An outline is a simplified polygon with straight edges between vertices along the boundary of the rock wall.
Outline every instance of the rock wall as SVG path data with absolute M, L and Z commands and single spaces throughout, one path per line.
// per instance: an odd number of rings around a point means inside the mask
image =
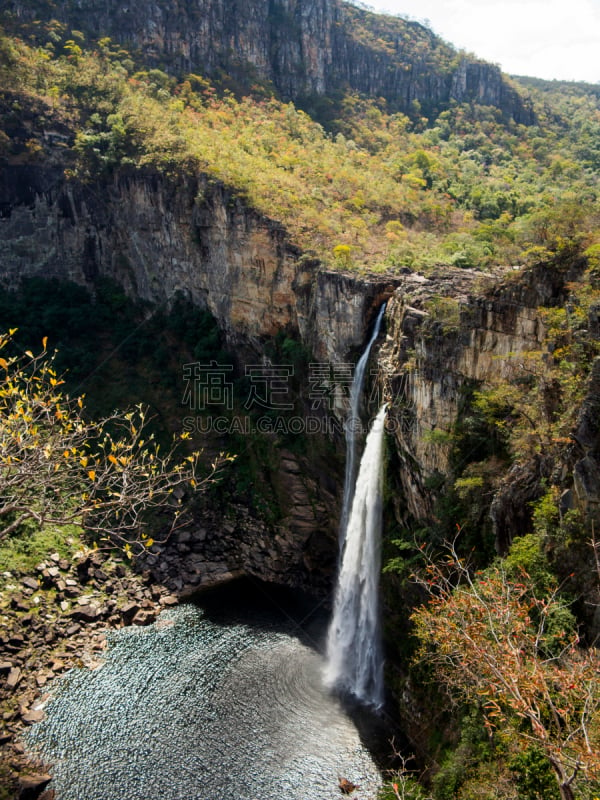
M 397 281 L 380 278 L 372 280 L 321 270 L 317 261 L 302 258 L 300 250 L 292 244 L 282 226 L 252 210 L 223 185 L 200 176 L 169 179 L 153 171 L 117 174 L 110 183 L 87 184 L 66 180 L 61 169 L 27 166 L 5 166 L 0 173 L 0 279 L 4 285 L 15 286 L 26 276 L 60 277 L 91 286 L 99 275 L 115 279 L 134 297 L 166 305 L 179 293 L 212 312 L 231 346 L 262 353 L 262 341 L 283 330 L 298 334 L 321 360 L 341 361 L 362 345 L 367 325 L 383 298 L 390 295 Z
M 118 175 L 111 184 L 85 185 L 65 180 L 61 173 L 26 167 L 5 167 L 0 178 L 0 196 L 4 215 L 0 222 L 0 251 L 3 283 L 14 284 L 26 275 L 57 276 L 92 285 L 98 275 L 114 278 L 132 295 L 158 304 L 168 303 L 180 292 L 199 305 L 211 309 L 232 345 L 243 339 L 255 341 L 288 327 L 299 328 L 302 312 L 296 301 L 295 289 L 311 283 L 313 274 L 298 263 L 298 251 L 290 245 L 281 227 L 248 209 L 222 185 L 208 184 L 204 178 L 181 177 L 177 183 L 164 179 L 154 172 Z
M 362 347 L 368 327 L 382 301 L 391 294 L 397 282 L 380 277 L 372 280 L 321 270 L 317 261 L 304 259 L 280 225 L 248 208 L 223 185 L 207 181 L 203 176 L 168 179 L 153 172 L 119 173 L 110 183 L 84 184 L 65 178 L 63 170 L 30 166 L 5 166 L 0 175 L 0 282 L 15 288 L 24 277 L 56 277 L 81 283 L 93 290 L 97 276 L 110 277 L 125 287 L 131 296 L 166 305 L 179 293 L 212 312 L 226 337 L 229 348 L 253 364 L 264 355 L 264 343 L 281 331 L 300 338 L 320 362 L 338 363 L 350 360 Z M 205 579 L 240 570 L 243 563 L 252 574 L 302 586 L 312 581 L 322 588 L 332 574 L 337 546 L 337 503 L 343 479 L 343 451 L 338 463 L 325 462 L 319 452 L 306 457 L 283 451 L 271 474 L 272 490 L 286 516 L 275 526 L 238 514 L 231 533 L 215 521 L 198 527 L 194 551 L 180 541 L 183 560 L 174 552 L 166 567 L 172 580 L 178 575 L 187 589 Z M 215 568 L 198 571 L 202 559 Z
M 8 0 L 4 5 L 6 24 L 56 19 L 93 37 L 109 36 L 143 57 L 146 64 L 158 66 L 174 74 L 198 73 L 218 77 L 226 74 L 246 90 L 255 80 L 271 83 L 285 99 L 300 100 L 316 95 L 332 94 L 348 89 L 387 99 L 393 109 L 413 113 L 416 100 L 426 113 L 437 113 L 452 101 L 491 104 L 519 123 L 530 124 L 535 120 L 531 109 L 496 66 L 461 55 L 419 23 L 379 15 L 337 0 L 183 0 L 130 0 L 126 5 L 115 0 L 68 0 L 25 2 L 21 0 Z
M 306 331 L 306 338 L 312 345 L 313 352 L 318 359 L 335 363 L 344 361 L 359 356 L 365 341 L 367 328 L 374 322 L 381 304 L 389 298 L 397 287 L 402 284 L 401 278 L 381 276 L 362 277 L 355 274 L 346 274 L 339 272 L 319 271 L 316 276 L 316 286 L 311 299 L 310 324 Z
M 425 522 L 433 518 L 433 494 L 427 487 L 435 475 L 449 472 L 450 436 L 461 412 L 465 389 L 485 384 L 498 377 L 511 378 L 520 353 L 542 349 L 545 331 L 538 307 L 566 302 L 566 284 L 577 277 L 578 265 L 569 272 L 542 266 L 524 272 L 498 271 L 484 286 L 481 274 L 467 270 L 450 269 L 425 277 L 418 275 L 406 276 L 401 286 L 396 289 L 386 312 L 387 337 L 378 354 L 382 390 L 391 402 L 389 417 L 396 443 L 398 470 L 391 478 L 401 489 L 401 499 L 395 504 L 399 519 L 410 517 Z M 530 502 L 540 495 L 540 481 L 554 467 L 541 455 L 529 464 L 518 464 L 504 477 L 492 504 L 491 514 L 498 548 L 503 550 L 514 536 L 526 530 L 531 521 Z M 597 369 L 596 364 L 590 380 L 590 392 L 580 416 L 581 450 L 573 470 L 574 490 L 565 501 L 582 507 L 597 504 L 600 471 L 595 459 L 598 451 L 597 425 L 591 422 L 597 409 L 597 387 L 594 382 Z

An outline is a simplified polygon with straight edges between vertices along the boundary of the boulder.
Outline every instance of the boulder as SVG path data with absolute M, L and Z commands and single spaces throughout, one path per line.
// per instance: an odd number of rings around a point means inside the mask
M 148 625 L 154 622 L 157 615 L 156 611 L 152 610 L 144 609 L 146 610 L 139 610 L 135 615 L 132 620 L 132 625 L 144 626 Z
M 98 607 L 90 605 L 85 605 L 77 608 L 70 612 L 70 617 L 75 620 L 86 623 L 90 623 L 96 621 L 98 617 Z
M 126 624 L 129 624 L 140 610 L 140 605 L 136 602 L 129 602 L 124 606 L 120 609 L 120 613 L 123 620 Z
M 177 597 L 173 595 L 168 595 L 161 598 L 161 604 L 168 607 L 178 605 L 179 602 Z
M 22 714 L 22 719 L 25 723 L 31 725 L 40 722 L 44 717 L 44 711 L 40 709 L 29 709 L 26 713 Z
M 47 785 L 51 781 L 51 776 L 46 773 L 39 773 L 35 774 L 25 774 L 20 776 L 19 781 L 19 800 L 34 800 L 39 797 L 40 793 Z
M 12 667 L 10 671 L 6 680 L 5 687 L 8 691 L 13 691 L 21 680 L 22 674 L 20 667 Z

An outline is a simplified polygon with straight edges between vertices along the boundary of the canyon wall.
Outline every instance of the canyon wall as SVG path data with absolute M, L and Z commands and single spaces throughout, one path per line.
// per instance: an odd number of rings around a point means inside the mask
M 13 287 L 25 276 L 64 277 L 92 287 L 98 275 L 113 278 L 133 296 L 158 304 L 168 304 L 179 292 L 213 313 L 230 346 L 241 359 L 263 357 L 265 343 L 281 331 L 302 341 L 316 361 L 337 364 L 356 361 L 381 302 L 388 301 L 377 359 L 381 392 L 391 403 L 397 472 L 390 477 L 398 494 L 395 504 L 398 519 L 431 520 L 433 512 L 430 478 L 448 470 L 449 445 L 443 437 L 451 432 L 459 416 L 465 387 L 479 385 L 495 375 L 508 376 L 517 354 L 541 348 L 544 332 L 537 306 L 565 302 L 565 284 L 575 276 L 542 267 L 520 274 L 507 269 L 487 278 L 477 271 L 446 268 L 425 276 L 407 271 L 395 276 L 364 276 L 324 271 L 315 260 L 307 259 L 290 241 L 281 226 L 250 209 L 226 187 L 200 176 L 169 179 L 150 171 L 117 174 L 108 184 L 83 184 L 66 179 L 62 170 L 29 165 L 6 167 L 0 179 L 0 279 Z M 242 508 L 234 512 L 231 533 L 226 535 L 214 520 L 202 542 L 202 553 L 228 550 L 220 571 L 241 568 L 242 561 L 256 574 L 302 584 L 301 575 L 318 574 L 322 585 L 335 558 L 337 514 L 343 471 L 343 437 L 336 435 L 336 464 L 319 449 L 301 455 L 282 451 L 272 473 L 273 491 L 285 513 L 275 530 L 247 518 Z M 598 483 L 597 438 L 590 409 L 596 401 L 593 388 L 580 423 L 583 452 L 575 472 L 572 502 L 583 506 L 598 502 L 593 487 Z M 529 496 L 523 494 L 516 515 L 508 486 L 512 483 L 526 484 L 521 474 L 509 475 L 494 508 L 497 540 L 506 544 L 527 522 Z M 346 411 L 343 397 L 330 412 L 340 423 Z M 538 491 L 537 475 L 530 489 Z
M 56 276 L 91 285 L 99 275 L 115 279 L 133 296 L 158 304 L 168 304 L 179 292 L 200 306 L 210 309 L 233 346 L 238 339 L 256 340 L 302 323 L 302 308 L 297 305 L 294 290 L 312 282 L 312 273 L 298 264 L 298 252 L 290 245 L 280 227 L 244 206 L 222 185 L 212 184 L 209 188 L 205 179 L 181 176 L 177 183 L 165 180 L 154 172 L 119 175 L 110 183 L 92 185 L 66 181 L 60 171 L 51 172 L 33 167 L 8 167 L 3 170 L 0 191 L 3 213 L 0 242 L 4 283 L 14 283 L 26 275 Z
M 435 516 L 433 484 L 457 469 L 450 463 L 458 422 L 470 412 L 466 402 L 473 389 L 497 385 L 500 379 L 509 383 L 522 375 L 524 354 L 545 351 L 545 328 L 540 306 L 564 306 L 569 293 L 568 285 L 579 277 L 585 264 L 581 261 L 567 268 L 541 264 L 527 270 L 502 269 L 487 278 L 475 271 L 445 268 L 437 274 L 407 276 L 391 298 L 386 313 L 387 337 L 377 353 L 381 391 L 390 402 L 389 427 L 395 439 L 396 470 L 388 477 L 398 489 L 395 507 L 398 520 L 407 524 L 432 521 Z M 514 538 L 532 530 L 532 504 L 551 483 L 564 487 L 563 509 L 576 508 L 589 517 L 590 511 L 598 516 L 600 497 L 599 425 L 593 421 L 597 403 L 599 365 L 596 361 L 589 380 L 589 388 L 571 444 L 565 447 L 557 463 L 556 452 L 551 456 L 542 449 L 528 461 L 518 461 L 510 468 L 498 464 L 490 515 L 497 549 L 503 553 Z
M 211 312 L 240 363 L 261 363 L 265 344 L 281 332 L 300 340 L 319 362 L 338 363 L 352 358 L 363 346 L 365 331 L 383 299 L 391 294 L 398 282 L 384 277 L 373 280 L 320 270 L 318 262 L 303 258 L 280 225 L 244 205 L 229 189 L 202 176 L 169 179 L 154 172 L 118 173 L 111 181 L 85 184 L 65 178 L 63 169 L 26 165 L 5 167 L 0 174 L 0 282 L 13 289 L 26 277 L 63 278 L 85 285 L 93 292 L 97 277 L 109 277 L 124 287 L 130 296 L 166 307 L 179 294 Z M 322 587 L 330 580 L 337 551 L 337 506 L 343 479 L 343 449 L 333 463 L 316 446 L 304 455 L 282 450 L 271 472 L 269 489 L 284 515 L 274 526 L 250 517 L 242 506 L 204 514 L 205 521 L 192 538 L 179 541 L 163 564 L 174 584 L 188 588 L 244 568 L 261 577 L 296 584 L 315 582 Z
M 407 512 L 415 519 L 426 519 L 432 515 L 431 495 L 426 486 L 435 473 L 444 474 L 449 470 L 450 438 L 460 411 L 464 388 L 468 385 L 481 384 L 496 376 L 506 376 L 519 353 L 540 348 L 544 331 L 536 306 L 542 304 L 531 297 L 528 302 L 511 297 L 508 289 L 486 292 L 483 274 L 474 271 L 444 268 L 443 274 L 408 277 L 391 299 L 386 314 L 388 335 L 378 354 L 382 380 L 392 403 L 390 414 L 394 421 L 393 429 L 402 468 L 397 477 L 403 489 Z M 506 270 L 504 278 L 510 280 L 511 274 Z M 502 280 L 503 275 L 497 274 L 494 280 Z
M 495 66 L 458 52 L 419 23 L 377 14 L 336 0 L 178 0 L 132 0 L 124 4 L 115 0 L 65 0 L 28 2 L 9 0 L 4 4 L 6 26 L 16 19 L 19 25 L 30 23 L 34 35 L 39 22 L 56 19 L 93 38 L 109 37 L 129 48 L 134 56 L 141 55 L 145 64 L 159 67 L 175 75 L 194 73 L 226 79 L 245 91 L 261 81 L 274 88 L 283 98 L 306 103 L 312 97 L 352 91 L 387 100 L 392 109 L 417 114 L 415 104 L 425 114 L 436 114 L 452 102 L 473 102 L 498 107 L 507 119 L 530 125 L 535 119 L 530 106 Z
M 301 336 L 318 359 L 340 361 L 363 343 L 365 326 L 376 311 L 382 297 L 389 295 L 398 281 L 385 278 L 370 280 L 320 270 L 317 261 L 303 258 L 280 225 L 249 208 L 224 185 L 201 176 L 182 175 L 173 181 L 152 171 L 117 174 L 111 182 L 87 184 L 65 179 L 62 169 L 28 166 L 6 166 L 0 174 L 0 279 L 5 286 L 15 286 L 25 277 L 37 276 L 67 279 L 92 287 L 97 276 L 110 277 L 122 285 L 131 296 L 166 306 L 179 294 L 213 313 L 230 346 L 262 353 L 262 341 L 283 330 Z

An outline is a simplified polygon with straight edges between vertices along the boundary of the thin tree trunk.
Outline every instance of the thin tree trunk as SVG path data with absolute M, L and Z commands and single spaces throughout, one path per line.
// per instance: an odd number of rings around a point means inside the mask
M 575 796 L 572 789 L 570 784 L 566 783 L 560 783 L 559 788 L 561 800 L 575 800 Z
M 560 764 L 556 762 L 553 758 L 549 758 L 551 764 L 554 770 L 559 789 L 561 800 L 575 800 L 575 795 L 572 788 L 572 784 L 578 771 L 578 767 L 569 779 L 565 774 L 565 772 Z

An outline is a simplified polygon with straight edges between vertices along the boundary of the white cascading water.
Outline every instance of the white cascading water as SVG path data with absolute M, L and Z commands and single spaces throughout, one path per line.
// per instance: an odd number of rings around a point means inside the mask
M 333 615 L 328 632 L 326 656 L 325 681 L 327 685 L 349 693 L 364 703 L 377 707 L 383 705 L 383 663 L 379 617 L 379 578 L 381 563 L 381 544 L 384 432 L 386 405 L 382 405 L 368 435 L 357 478 L 336 591 Z
M 350 391 L 349 402 L 349 410 L 345 426 L 346 446 L 346 454 L 345 475 L 343 497 L 339 531 L 340 553 L 343 549 L 350 510 L 354 493 L 356 474 L 356 449 L 357 437 L 360 427 L 360 404 L 367 364 L 372 346 L 378 337 L 384 312 L 386 307 L 385 302 L 379 311 L 371 337 L 361 357 L 357 363 Z

